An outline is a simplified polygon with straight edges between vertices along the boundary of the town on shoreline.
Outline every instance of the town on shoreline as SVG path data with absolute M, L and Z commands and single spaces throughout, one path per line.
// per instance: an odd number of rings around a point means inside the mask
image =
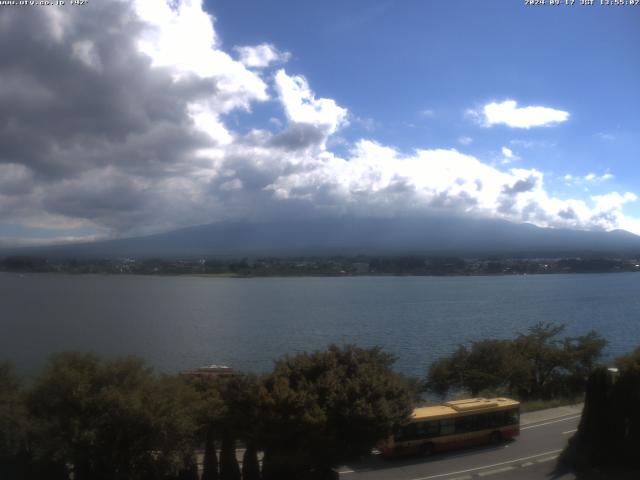
M 285 257 L 234 258 L 230 259 L 216 258 L 50 258 L 31 256 L 10 256 L 0 260 L 0 271 L 26 273 L 119 274 L 166 275 L 194 275 L 222 277 L 323 276 L 457 276 L 545 274 L 635 272 L 640 271 L 640 258 L 616 256 L 599 256 L 587 254 L 578 256 L 538 257 L 534 258 L 500 257 L 466 258 L 454 256 L 428 256 L 424 255 L 380 256 Z

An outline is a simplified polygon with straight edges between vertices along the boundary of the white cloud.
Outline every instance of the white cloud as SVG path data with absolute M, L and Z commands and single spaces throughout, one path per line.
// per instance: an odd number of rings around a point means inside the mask
M 275 86 L 288 118 L 292 122 L 309 124 L 327 128 L 329 134 L 334 133 L 340 126 L 345 124 L 347 119 L 347 110 L 339 106 L 333 99 L 323 98 L 316 99 L 307 82 L 303 76 L 290 76 L 282 69 L 275 74 Z
M 468 136 L 462 136 L 457 139 L 458 143 L 462 144 L 462 145 L 466 146 L 472 143 L 474 139 Z
M 612 134 L 603 132 L 599 132 L 594 135 L 595 137 L 605 141 L 611 141 L 615 140 L 615 136 Z
M 572 185 L 595 184 L 599 184 L 611 180 L 616 177 L 608 171 L 601 175 L 591 172 L 583 176 L 578 176 L 570 174 L 566 174 L 563 178 L 565 182 L 565 184 L 570 186 Z
M 606 211 L 619 210 L 625 203 L 637 201 L 638 197 L 634 193 L 628 192 L 620 195 L 617 191 L 602 195 L 595 195 L 591 197 L 595 204 L 595 208 L 600 211 Z
M 176 79 L 191 75 L 215 80 L 215 85 L 219 92 L 218 98 L 225 100 L 210 107 L 217 113 L 226 113 L 238 107 L 248 109 L 251 102 L 267 100 L 266 85 L 258 75 L 250 71 L 241 63 L 234 60 L 225 52 L 219 48 L 219 44 L 213 25 L 213 17 L 203 10 L 202 0 L 152 1 L 146 0 L 134 0 L 134 7 L 141 20 L 146 24 L 138 38 L 138 48 L 152 59 L 152 66 L 169 68 Z
M 556 146 L 556 143 L 540 140 L 530 140 L 514 139 L 509 142 L 511 145 L 527 149 L 538 148 L 552 148 Z
M 250 68 L 264 68 L 276 63 L 286 63 L 292 55 L 288 52 L 280 52 L 273 44 L 264 43 L 256 46 L 249 46 L 235 47 L 236 51 L 239 55 L 241 63 Z
M 435 116 L 435 111 L 431 109 L 424 109 L 419 112 L 420 117 L 421 116 L 427 118 L 431 118 Z
M 333 99 L 317 97 L 304 77 L 279 70 L 273 77 L 262 70 L 251 70 L 221 49 L 212 18 L 197 0 L 138 1 L 134 4 L 139 20 L 128 2 L 102 2 L 92 11 L 73 9 L 62 19 L 43 10 L 27 16 L 8 10 L 11 22 L 0 22 L 0 42 L 7 42 L 22 33 L 21 49 L 0 66 L 4 89 L 0 96 L 0 142 L 13 157 L 0 161 L 0 222 L 63 228 L 89 227 L 104 235 L 132 235 L 228 219 L 338 215 L 385 216 L 439 212 L 503 218 L 545 226 L 581 228 L 629 228 L 640 234 L 640 222 L 623 214 L 623 209 L 636 195 L 612 192 L 584 199 L 561 199 L 548 192 L 542 171 L 492 166 L 490 160 L 463 154 L 455 149 L 423 148 L 407 153 L 368 137 L 347 145 L 337 132 L 348 123 L 350 113 Z M 225 114 L 241 108 L 249 113 L 254 103 L 268 100 L 268 82 L 278 94 L 272 105 L 282 108 L 284 123 L 276 118 L 246 133 L 237 132 Z M 514 118 L 490 116 L 494 123 L 538 124 L 545 115 L 544 107 L 517 108 L 513 101 Z M 65 96 L 70 80 L 85 85 L 84 96 Z M 330 141 L 350 148 L 346 155 L 338 155 L 329 149 Z M 515 160 L 517 154 L 507 146 L 501 149 L 504 159 Z M 607 172 L 589 179 L 584 175 L 579 181 L 607 180 L 613 176 Z M 22 93 L 25 84 L 36 95 L 30 104 Z M 463 146 L 472 143 L 470 136 L 457 139 Z M 60 70 L 51 69 L 51 57 Z M 31 141 L 35 131 L 39 141 Z
M 466 111 L 466 115 L 470 118 L 486 127 L 502 124 L 514 128 L 521 128 L 528 129 L 533 127 L 546 126 L 567 121 L 569 117 L 568 112 L 547 107 L 537 106 L 518 107 L 516 100 L 506 100 L 500 103 L 493 102 L 485 105 L 480 111 L 471 109 Z
M 520 157 L 514 153 L 511 149 L 505 146 L 501 147 L 502 158 L 500 162 L 501 164 L 506 165 L 514 162 L 520 160 Z

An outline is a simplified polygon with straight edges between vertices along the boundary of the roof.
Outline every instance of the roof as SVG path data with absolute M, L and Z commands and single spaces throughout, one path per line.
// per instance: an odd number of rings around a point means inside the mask
M 518 406 L 519 402 L 515 400 L 506 398 L 499 397 L 490 399 L 482 398 L 478 398 L 450 401 L 441 405 L 417 408 L 413 412 L 411 420 L 414 421 L 431 418 L 437 418 L 457 415 L 463 413 L 467 413 L 482 412 Z
M 181 372 L 181 375 L 187 376 L 191 376 L 208 378 L 219 377 L 236 376 L 237 374 L 233 368 L 223 365 L 209 365 Z

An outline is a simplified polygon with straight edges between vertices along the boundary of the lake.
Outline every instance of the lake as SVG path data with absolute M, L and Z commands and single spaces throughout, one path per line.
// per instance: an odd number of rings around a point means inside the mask
M 270 370 L 273 360 L 284 354 L 323 348 L 333 342 L 368 346 L 379 345 L 398 357 L 397 370 L 422 377 L 433 360 L 452 351 L 459 343 L 491 337 L 509 338 L 542 320 L 567 324 L 566 335 L 581 335 L 594 328 L 610 342 L 606 351 L 608 359 L 640 346 L 640 273 L 474 277 L 226 278 L 33 274 L 0 273 L 0 359 L 13 360 L 21 373 L 29 375 L 38 371 L 52 352 L 67 350 L 86 350 L 110 357 L 135 353 L 160 371 L 171 372 L 212 363 L 226 364 L 241 370 L 260 372 Z

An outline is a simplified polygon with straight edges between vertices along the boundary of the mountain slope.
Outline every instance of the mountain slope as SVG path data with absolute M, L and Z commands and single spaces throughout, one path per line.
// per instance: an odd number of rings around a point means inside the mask
M 255 223 L 227 222 L 191 227 L 165 233 L 142 237 L 48 247 L 9 249 L 0 252 L 4 256 L 17 254 L 62 257 L 162 257 L 296 255 L 364 254 L 452 254 L 464 256 L 493 254 L 523 256 L 551 256 L 574 255 L 582 253 L 631 254 L 640 253 L 640 237 L 625 231 L 599 232 L 541 228 L 528 224 L 516 224 L 500 220 L 429 217 L 384 219 L 362 218 L 343 218 Z

